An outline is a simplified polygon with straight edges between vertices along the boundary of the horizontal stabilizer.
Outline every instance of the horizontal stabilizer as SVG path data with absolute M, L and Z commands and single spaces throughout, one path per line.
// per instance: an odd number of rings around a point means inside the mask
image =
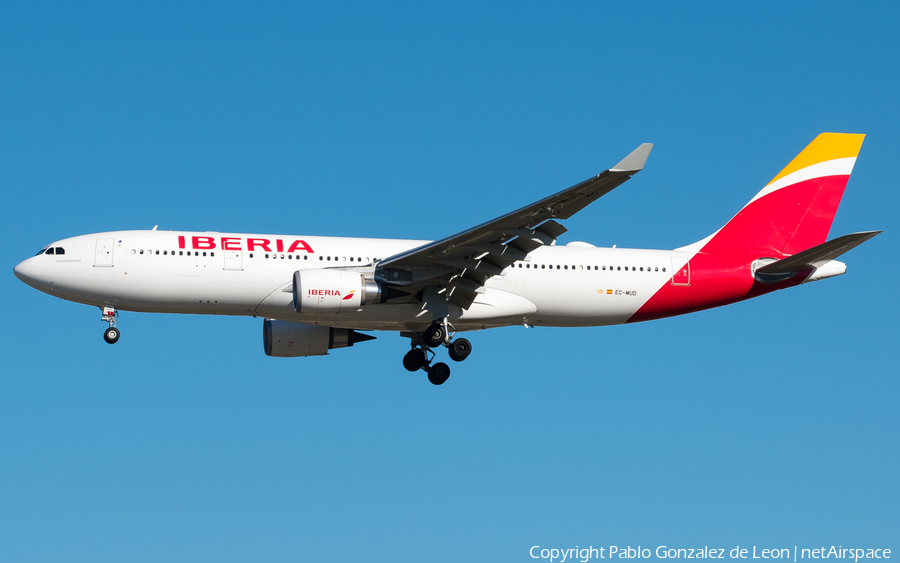
M 818 268 L 881 233 L 883 231 L 870 231 L 845 235 L 813 247 L 781 260 L 771 263 L 756 270 L 757 273 L 768 274 L 786 274 L 811 267 Z

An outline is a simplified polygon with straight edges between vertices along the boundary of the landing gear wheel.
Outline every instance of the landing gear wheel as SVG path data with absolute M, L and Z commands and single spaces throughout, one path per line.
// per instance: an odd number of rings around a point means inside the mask
M 443 326 L 439 324 L 433 324 L 423 333 L 422 337 L 424 344 L 430 348 L 434 348 L 441 345 L 444 341 L 446 337 L 446 332 Z
M 442 362 L 439 362 L 430 367 L 428 371 L 428 380 L 434 385 L 441 385 L 446 382 L 450 375 L 450 369 L 448 365 Z
M 403 365 L 405 369 L 411 372 L 417 371 L 426 365 L 427 361 L 424 352 L 419 349 L 411 349 L 403 358 Z
M 118 340 L 120 336 L 120 330 L 114 327 L 110 327 L 104 331 L 104 339 L 107 343 L 111 344 L 115 344 Z
M 472 345 L 466 338 L 459 338 L 452 342 L 449 347 L 449 356 L 453 361 L 460 362 L 466 359 L 472 351 Z

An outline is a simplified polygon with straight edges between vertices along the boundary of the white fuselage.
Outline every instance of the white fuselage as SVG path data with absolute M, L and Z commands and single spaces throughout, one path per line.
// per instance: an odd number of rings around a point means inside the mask
M 160 231 L 122 231 L 79 236 L 56 242 L 50 248 L 63 248 L 66 254 L 36 255 L 16 267 L 18 277 L 40 290 L 67 300 L 131 311 L 198 314 L 243 315 L 366 330 L 421 330 L 432 322 L 432 315 L 421 302 L 369 304 L 347 312 L 311 315 L 294 312 L 291 276 L 296 270 L 340 268 L 371 277 L 375 271 L 375 261 L 420 246 L 428 241 Z M 672 281 L 672 272 L 688 261 L 692 253 L 675 251 L 599 248 L 579 242 L 565 246 L 542 246 L 489 280 L 468 310 L 449 305 L 449 319 L 459 331 L 519 324 L 554 326 L 593 326 L 625 323 L 658 289 Z

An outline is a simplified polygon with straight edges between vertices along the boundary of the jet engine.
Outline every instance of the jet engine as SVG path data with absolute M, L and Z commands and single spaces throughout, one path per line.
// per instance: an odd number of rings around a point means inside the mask
M 264 323 L 264 347 L 266 355 L 276 357 L 295 357 L 325 355 L 332 349 L 352 346 L 356 343 L 374 339 L 376 337 L 365 334 L 359 333 L 354 330 L 276 320 L 266 319 Z
M 298 270 L 293 275 L 293 304 L 296 312 L 305 314 L 318 313 L 337 313 L 357 310 L 364 305 L 378 302 L 381 297 L 381 287 L 376 281 L 368 280 L 360 273 L 341 270 L 314 269 L 316 270 Z

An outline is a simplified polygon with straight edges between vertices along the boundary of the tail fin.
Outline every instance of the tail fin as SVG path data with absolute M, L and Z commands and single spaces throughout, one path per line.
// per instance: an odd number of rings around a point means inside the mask
M 859 134 L 821 133 L 721 229 L 710 237 L 699 243 L 702 252 L 726 252 L 745 251 L 763 256 L 780 257 L 792 255 L 825 242 L 864 137 Z

